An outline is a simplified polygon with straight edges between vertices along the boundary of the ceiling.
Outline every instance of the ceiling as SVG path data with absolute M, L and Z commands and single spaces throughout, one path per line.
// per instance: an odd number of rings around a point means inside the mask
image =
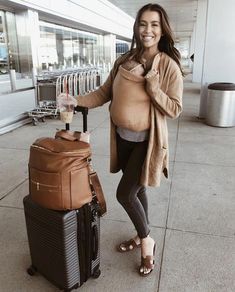
M 180 40 L 187 39 L 191 36 L 193 29 L 194 24 L 196 20 L 197 14 L 197 10 L 198 0 L 158 0 L 156 3 L 162 6 L 166 11 L 169 17 L 172 29 L 173 29 L 176 39 Z M 137 12 L 140 8 L 146 4 L 150 3 L 149 1 L 139 0 L 108 0 L 113 4 L 134 18 L 136 17 Z

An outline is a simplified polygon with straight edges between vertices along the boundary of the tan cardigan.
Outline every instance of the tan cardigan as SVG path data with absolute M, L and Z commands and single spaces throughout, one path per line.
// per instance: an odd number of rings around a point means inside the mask
M 150 131 L 148 147 L 146 158 L 143 166 L 140 184 L 147 186 L 159 186 L 160 184 L 162 171 L 168 178 L 169 149 L 168 151 L 168 134 L 166 117 L 177 118 L 182 110 L 183 81 L 181 72 L 176 62 L 165 53 L 161 53 L 161 57 L 158 70 L 160 77 L 160 88 L 155 97 L 151 99 L 150 114 Z M 107 102 L 112 100 L 112 93 L 113 83 L 119 64 L 123 61 L 121 56 L 115 63 L 113 68 L 104 84 L 99 89 L 84 96 L 80 96 L 77 98 L 79 106 L 85 106 L 89 108 L 94 108 L 102 105 Z M 110 148 L 110 171 L 113 173 L 119 172 L 120 168 L 118 164 L 117 156 L 116 135 L 115 126 L 111 119 Z

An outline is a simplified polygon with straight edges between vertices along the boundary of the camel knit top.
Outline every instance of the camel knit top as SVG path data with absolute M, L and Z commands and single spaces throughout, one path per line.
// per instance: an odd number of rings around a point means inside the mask
M 113 97 L 110 109 L 111 118 L 114 124 L 118 127 L 127 129 L 133 131 L 138 132 L 148 130 L 150 126 L 150 98 L 145 89 L 145 78 L 140 75 L 136 75 L 134 72 L 126 70 L 122 65 L 119 68 L 116 76 L 113 83 Z

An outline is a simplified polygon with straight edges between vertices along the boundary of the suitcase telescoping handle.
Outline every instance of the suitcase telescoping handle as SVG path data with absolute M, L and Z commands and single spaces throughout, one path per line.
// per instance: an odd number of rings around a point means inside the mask
M 92 243 L 92 259 L 95 260 L 96 260 L 98 256 L 99 246 L 99 240 L 98 229 L 97 225 L 94 225 L 92 229 L 93 232 L 92 237 L 93 242 Z
M 77 106 L 73 109 L 77 112 L 81 112 L 83 116 L 83 132 L 86 132 L 87 130 L 87 121 L 88 109 L 87 107 Z M 70 125 L 71 124 L 67 123 L 65 125 L 66 130 L 70 130 Z
M 83 117 L 83 132 L 86 132 L 87 130 L 87 121 L 88 109 L 87 107 L 77 106 L 75 107 L 75 111 L 80 112 L 82 113 Z

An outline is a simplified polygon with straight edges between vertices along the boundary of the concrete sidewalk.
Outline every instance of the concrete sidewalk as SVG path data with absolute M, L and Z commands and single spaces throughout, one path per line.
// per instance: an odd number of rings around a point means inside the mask
M 118 291 L 127 292 L 231 292 L 235 292 L 235 150 L 235 128 L 215 128 L 207 126 L 201 121 L 197 119 L 199 108 L 199 85 L 191 83 L 188 77 L 185 81 L 184 100 L 184 111 L 178 120 L 169 120 L 170 162 L 170 177 L 167 181 L 163 178 L 161 188 L 149 188 L 149 209 L 152 235 L 157 242 L 156 268 L 148 278 L 141 278 L 136 271 L 140 261 L 140 251 L 134 251 L 127 254 L 121 254 L 115 251 L 116 244 L 131 237 L 136 233 L 129 219 L 115 198 L 115 191 L 121 174 L 109 174 L 109 119 L 107 106 L 90 111 L 88 125 L 91 132 L 91 142 L 93 153 L 93 164 L 99 175 L 106 197 L 108 209 L 108 213 L 101 221 L 101 278 L 88 280 L 78 291 L 93 292 L 114 292 Z M 39 123 L 38 127 L 29 124 L 7 134 L 0 136 L 0 257 L 1 261 L 0 284 L 0 292 L 50 292 L 58 290 L 39 274 L 31 277 L 25 272 L 30 265 L 30 260 L 22 201 L 23 197 L 28 193 L 27 167 L 29 151 L 29 147 L 36 138 L 44 136 L 53 136 L 57 127 L 62 129 L 63 125 L 59 120 L 46 119 L 46 123 Z M 81 115 L 76 115 L 71 129 L 81 129 Z

